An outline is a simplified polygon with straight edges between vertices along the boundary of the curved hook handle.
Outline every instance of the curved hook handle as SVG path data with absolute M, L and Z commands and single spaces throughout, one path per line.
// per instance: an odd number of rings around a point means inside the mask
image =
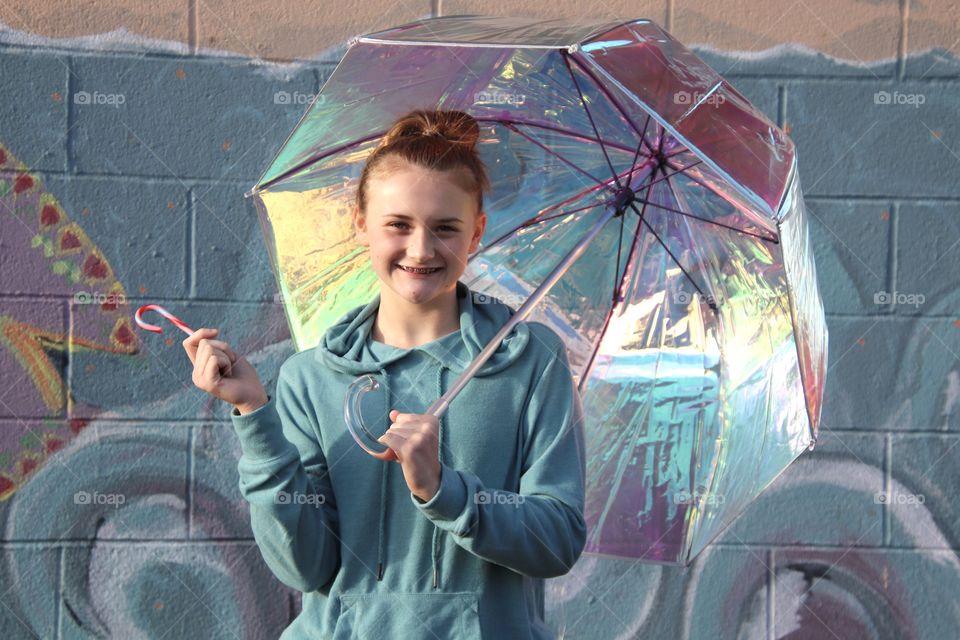
M 179 319 L 160 305 L 152 304 L 148 304 L 138 308 L 135 314 L 135 320 L 140 327 L 146 330 L 158 333 L 162 333 L 162 329 L 160 326 L 147 323 L 141 319 L 142 313 L 147 310 L 155 310 L 164 316 L 180 329 L 189 335 L 193 335 L 194 331 Z
M 352 436 L 359 446 L 369 453 L 382 454 L 390 448 L 376 440 L 378 436 L 371 433 L 362 417 L 361 406 L 362 397 L 368 392 L 379 389 L 380 385 L 372 375 L 367 374 L 356 379 L 350 384 L 345 395 L 343 412 L 345 424 Z

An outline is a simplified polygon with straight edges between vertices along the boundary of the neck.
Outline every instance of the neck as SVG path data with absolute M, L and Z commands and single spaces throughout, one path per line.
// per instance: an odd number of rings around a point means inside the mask
M 421 304 L 414 304 L 399 296 L 388 287 L 381 287 L 381 295 L 379 307 L 376 313 L 371 333 L 373 339 L 398 348 L 413 348 L 437 339 L 460 329 L 459 303 L 455 286 L 427 303 Z

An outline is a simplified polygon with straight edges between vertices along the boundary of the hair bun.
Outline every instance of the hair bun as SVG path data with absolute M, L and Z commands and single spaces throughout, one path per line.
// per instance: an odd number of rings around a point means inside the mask
M 419 109 L 411 112 L 394 123 L 382 140 L 382 145 L 387 146 L 393 144 L 400 138 L 415 138 L 420 136 L 435 137 L 440 137 L 452 143 L 474 146 L 479 138 L 479 125 L 473 117 L 463 111 L 455 110 L 427 110 Z
M 483 193 L 491 188 L 486 168 L 476 146 L 480 135 L 480 127 L 476 119 L 467 113 L 459 110 L 438 110 L 418 109 L 409 112 L 395 120 L 365 162 L 360 177 L 356 198 L 358 211 L 365 214 L 368 200 L 367 185 L 372 178 L 387 175 L 408 165 L 444 172 L 463 190 L 476 196 L 476 211 L 483 211 Z

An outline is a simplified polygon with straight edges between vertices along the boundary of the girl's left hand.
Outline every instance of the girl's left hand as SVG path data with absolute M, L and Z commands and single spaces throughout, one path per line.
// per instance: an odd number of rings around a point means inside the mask
M 389 415 L 392 425 L 377 441 L 390 447 L 384 454 L 370 454 L 382 460 L 394 460 L 400 463 L 408 487 L 413 494 L 425 502 L 434 496 L 439 489 L 440 483 L 441 467 L 438 458 L 438 444 L 439 421 L 435 416 L 428 414 L 416 414 L 402 413 L 393 408 Z

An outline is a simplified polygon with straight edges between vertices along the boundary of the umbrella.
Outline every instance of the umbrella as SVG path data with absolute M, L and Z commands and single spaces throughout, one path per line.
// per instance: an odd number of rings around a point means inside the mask
M 826 373 L 827 337 L 793 143 L 737 90 L 651 20 L 594 23 L 477 16 L 453 16 L 420 21 L 352 39 L 346 53 L 248 196 L 255 202 L 296 350 L 315 347 L 325 330 L 351 308 L 368 302 L 379 290 L 363 248 L 353 238 L 350 211 L 363 162 L 397 117 L 415 108 L 460 109 L 482 125 L 478 148 L 491 174 L 487 231 L 461 278 L 472 290 L 520 307 L 510 321 L 542 321 L 562 336 L 584 405 L 587 454 L 587 553 L 685 565 L 816 439 Z M 439 414 L 469 379 L 466 375 L 429 409 Z M 509 325 L 487 347 L 492 352 Z

